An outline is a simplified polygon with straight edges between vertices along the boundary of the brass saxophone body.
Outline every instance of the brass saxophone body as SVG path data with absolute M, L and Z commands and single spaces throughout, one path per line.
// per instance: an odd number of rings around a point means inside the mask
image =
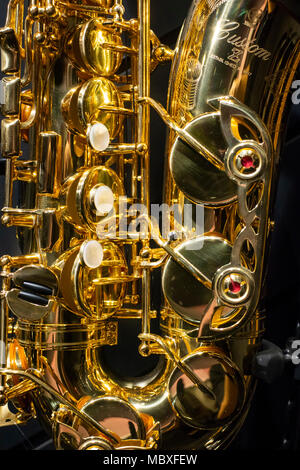
M 57 449 L 224 449 L 236 435 L 247 414 L 255 387 L 252 362 L 260 347 L 264 326 L 263 286 L 276 185 L 276 175 L 288 107 L 289 92 L 299 61 L 300 24 L 277 2 L 262 0 L 194 0 L 173 52 L 162 44 L 150 28 L 150 0 L 137 0 L 137 19 L 127 19 L 122 0 L 28 0 L 10 0 L 6 24 L 0 31 L 2 94 L 1 154 L 6 160 L 5 199 L 2 223 L 16 227 L 22 255 L 2 257 L 0 388 L 2 422 L 20 423 L 35 415 L 52 435 Z M 158 113 L 169 129 L 166 158 L 163 217 L 167 231 L 150 216 L 150 107 Z M 121 326 L 127 324 L 139 329 L 137 347 L 143 360 L 157 357 L 154 367 L 138 377 L 124 378 L 109 367 L 107 359 L 125 340 Z M 167 111 L 150 96 L 150 76 L 153 69 L 172 59 Z M 159 312 L 152 310 L 151 275 L 160 269 L 164 302 Z M 19 411 L 13 416 L 7 409 L 9 399 Z M 14 192 L 17 184 L 21 195 L 18 205 L 15 201 Z M 159 331 L 153 329 L 154 318 L 159 318 Z

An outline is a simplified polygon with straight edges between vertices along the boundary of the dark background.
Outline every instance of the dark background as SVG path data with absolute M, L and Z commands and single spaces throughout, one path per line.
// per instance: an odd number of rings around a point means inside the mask
M 285 349 L 288 337 L 295 337 L 297 323 L 300 319 L 300 259 L 298 222 L 300 214 L 299 176 L 300 172 L 300 106 L 292 105 L 285 144 L 282 154 L 275 212 L 275 229 L 272 240 L 267 283 L 267 325 L 265 337 Z M 287 367 L 283 376 L 271 385 L 259 381 L 249 414 L 239 435 L 231 446 L 231 450 L 244 450 L 255 449 L 270 450 L 283 449 L 300 450 L 300 375 L 295 367 Z M 151 0 L 152 15 L 151 20 L 152 28 L 164 43 L 173 47 L 179 30 L 192 0 Z M 26 426 L 13 426 L 0 428 L 0 450 L 53 450 L 52 440 L 44 433 L 37 421 L 32 420 Z M 166 133 L 165 127 L 153 112 L 151 127 L 151 203 L 161 203 L 161 190 L 163 183 L 163 172 L 164 150 Z M 161 66 L 152 74 L 152 96 L 166 105 L 169 66 Z M 0 226 L 0 256 L 7 253 L 14 254 L 19 253 L 14 229 L 7 229 Z M 4 24 L 8 0 L 1 0 L 0 13 L 0 26 Z M 283 0 L 289 8 L 294 9 L 300 19 L 300 9 L 298 0 Z M 128 0 L 127 18 L 134 16 L 135 0 Z M 0 187 L 4 188 L 4 177 L 0 175 Z M 3 207 L 3 190 L 0 203 Z

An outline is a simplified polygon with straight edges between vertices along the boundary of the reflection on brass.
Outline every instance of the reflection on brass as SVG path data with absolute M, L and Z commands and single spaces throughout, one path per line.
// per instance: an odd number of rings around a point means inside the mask
M 126 291 L 126 283 L 131 280 L 127 275 L 127 265 L 123 252 L 113 243 L 107 242 L 102 245 L 103 253 L 103 259 L 100 267 L 92 268 L 84 265 L 81 261 L 79 247 L 71 250 L 60 257 L 54 265 L 54 269 L 60 280 L 61 297 L 60 302 L 76 314 L 94 318 L 100 320 L 110 317 L 122 307 Z
M 8 27 L 0 28 L 0 36 L 1 58 L 1 72 L 6 73 L 18 73 L 20 66 L 20 45 L 14 30 Z
M 188 365 L 194 372 L 204 385 L 205 385 L 213 392 L 213 396 L 206 394 L 183 373 L 177 368 L 171 376 L 168 387 L 172 403 L 177 412 L 185 423 L 193 427 L 203 429 L 216 429 L 231 421 L 232 417 L 240 410 L 243 404 L 245 390 L 243 380 L 238 369 L 232 364 L 229 358 L 224 358 L 222 352 L 219 356 L 218 351 L 206 349 L 202 350 L 200 348 L 187 357 L 183 359 L 183 363 Z
M 186 270 L 179 265 L 174 259 L 169 259 L 165 266 L 162 279 L 163 288 L 166 298 L 176 313 L 188 321 L 202 326 L 203 330 L 202 336 L 213 335 L 209 330 L 209 324 L 211 319 L 207 312 L 213 296 L 212 290 L 201 284 Z M 212 281 L 215 274 L 221 266 L 229 264 L 231 253 L 231 246 L 222 238 L 208 235 L 207 237 L 194 238 L 178 246 L 177 251 L 186 258 Z M 230 309 L 227 307 L 225 316 L 228 317 Z
M 2 80 L 3 94 L 3 98 L 2 115 L 18 115 L 19 111 L 20 95 L 20 79 L 13 77 L 6 77 Z
M 56 178 L 57 176 L 57 168 L 59 165 L 61 157 L 61 146 L 60 137 L 57 133 L 53 132 L 44 132 L 39 135 L 40 142 L 39 167 L 39 192 L 44 193 L 55 193 L 57 184 Z
M 40 320 L 52 310 L 55 304 L 54 297 L 57 292 L 57 281 L 55 275 L 48 269 L 41 266 L 31 265 L 33 266 L 25 266 L 16 271 L 13 276 L 13 282 L 16 287 L 10 290 L 7 294 L 7 301 L 10 309 L 18 318 L 32 322 Z
M 30 117 L 32 111 L 33 103 L 32 95 L 31 91 L 27 90 L 26 90 L 22 93 L 21 97 L 21 101 L 20 105 L 21 107 L 20 114 L 21 122 L 27 122 Z M 29 130 L 24 128 L 21 132 L 21 136 L 23 140 L 23 141 L 28 142 L 29 138 Z
M 102 186 L 110 188 L 114 196 L 115 203 L 113 211 L 118 214 L 118 202 L 120 197 L 124 194 L 124 190 L 122 182 L 114 171 L 108 168 L 102 167 L 94 167 L 94 168 L 79 172 L 67 180 L 61 192 L 61 197 L 62 207 L 65 207 L 64 217 L 71 223 L 95 232 L 97 231 L 98 224 L 101 222 L 105 225 L 105 220 L 109 214 L 100 214 L 94 206 L 92 196 L 94 190 Z
M 18 156 L 20 151 L 20 121 L 17 119 L 3 119 L 1 122 L 1 153 L 3 157 L 7 158 L 11 157 Z
M 121 63 L 122 55 L 116 48 L 122 45 L 121 37 L 117 34 L 104 28 L 99 21 L 93 19 L 77 28 L 70 38 L 67 45 L 67 52 L 72 62 L 76 66 L 85 73 L 89 71 L 92 74 L 110 77 L 117 71 Z
M 100 77 L 91 79 L 79 87 L 69 92 L 64 99 L 62 103 L 62 112 L 66 122 L 72 131 L 85 135 L 88 124 L 95 122 L 100 122 L 108 128 L 111 138 L 114 139 L 120 128 L 122 117 L 118 112 L 118 108 L 123 108 L 123 103 L 119 93 L 115 85 L 108 79 Z
M 268 239 L 273 223 L 271 217 L 277 166 L 285 121 L 286 100 L 299 62 L 300 26 L 278 3 L 261 0 L 195 0 L 182 29 L 174 51 L 162 44 L 151 28 L 150 0 L 137 0 L 137 18 L 130 18 L 123 0 L 30 0 L 9 0 L 6 23 L 0 30 L 1 71 L 5 74 L 0 84 L 1 126 L 1 156 L 7 160 L 1 221 L 7 227 L 16 227 L 22 254 L 0 258 L 2 285 L 0 299 L 0 425 L 25 422 L 35 413 L 51 433 L 57 450 L 224 449 L 236 435 L 250 408 L 255 382 L 247 364 L 251 364 L 264 332 L 264 316 L 260 309 Z M 167 234 L 150 215 L 150 173 L 153 163 L 150 153 L 150 106 L 168 129 L 163 203 L 177 210 L 163 215 Z M 150 96 L 151 71 L 172 60 L 167 109 Z M 153 281 L 161 271 L 162 303 L 154 296 Z M 11 399 L 18 411 L 14 417 L 6 406 Z M 198 209 L 203 209 L 204 221 L 200 227 L 197 220 Z M 16 207 L 16 188 L 21 196 Z

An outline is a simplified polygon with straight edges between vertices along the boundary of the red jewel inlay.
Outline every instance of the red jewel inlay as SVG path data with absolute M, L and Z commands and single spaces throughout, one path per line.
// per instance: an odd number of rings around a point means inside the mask
M 241 158 L 241 163 L 243 167 L 247 169 L 251 168 L 255 168 L 254 161 L 252 157 L 250 156 L 245 156 Z
M 241 287 L 240 283 L 236 282 L 231 279 L 230 282 L 229 289 L 232 293 L 236 294 L 240 292 L 241 288 Z

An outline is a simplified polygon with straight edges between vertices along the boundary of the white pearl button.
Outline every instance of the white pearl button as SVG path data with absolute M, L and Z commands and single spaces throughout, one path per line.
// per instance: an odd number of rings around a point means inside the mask
M 99 242 L 95 240 L 92 240 L 85 243 L 82 248 L 82 258 L 85 265 L 90 268 L 97 268 L 102 264 L 103 258 L 103 250 L 102 246 Z
M 102 216 L 107 214 L 113 209 L 114 203 L 114 194 L 111 189 L 110 187 L 103 185 L 104 186 L 100 186 L 94 190 L 93 195 L 93 202 L 96 209 L 98 215 Z
M 109 132 L 107 128 L 104 124 L 100 123 L 95 123 L 90 126 L 88 133 L 88 139 L 89 143 L 94 150 L 99 151 L 103 151 L 108 147 L 110 139 Z

